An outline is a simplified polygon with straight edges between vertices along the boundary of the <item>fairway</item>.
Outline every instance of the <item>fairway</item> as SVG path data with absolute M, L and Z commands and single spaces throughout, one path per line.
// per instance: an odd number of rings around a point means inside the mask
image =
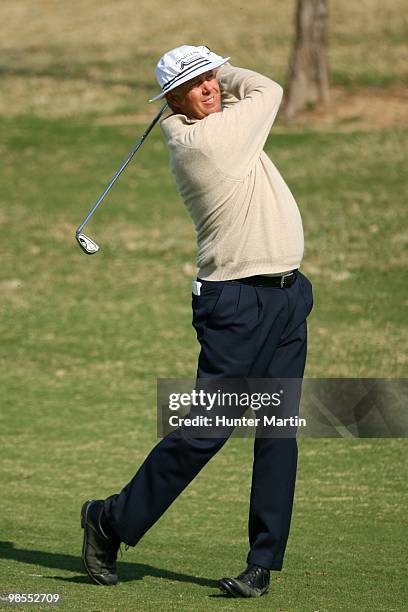
M 175 189 L 163 136 L 157 126 L 86 229 L 102 248 L 93 258 L 83 254 L 74 240 L 74 230 L 143 131 L 157 107 L 147 107 L 146 98 L 155 91 L 151 66 L 165 47 L 178 43 L 169 9 L 161 3 L 161 20 L 146 31 L 142 23 L 152 24 L 150 4 L 142 2 L 140 19 L 125 30 L 131 3 L 89 2 L 87 11 L 74 17 L 81 4 L 73 1 L 54 14 L 48 1 L 45 31 L 54 33 L 43 48 L 41 18 L 34 3 L 3 2 L 10 25 L 4 39 L 4 91 L 0 97 L 1 203 L 0 209 L 1 459 L 0 591 L 63 593 L 62 610 L 216 610 L 267 609 L 277 611 L 406 610 L 407 446 L 403 439 L 300 439 L 299 467 L 293 519 L 283 573 L 272 573 L 270 595 L 250 602 L 228 599 L 217 590 L 216 579 L 242 570 L 247 551 L 246 535 L 252 447 L 249 439 L 231 439 L 137 546 L 124 552 L 119 561 L 120 584 L 112 589 L 93 586 L 81 566 L 82 531 L 79 524 L 80 505 L 88 498 L 102 498 L 122 488 L 156 441 L 156 378 L 191 378 L 195 375 L 198 346 L 191 323 L 191 281 L 196 273 L 194 229 Z M 302 269 L 313 282 L 315 306 L 309 320 L 309 353 L 305 376 L 402 378 L 407 376 L 408 333 L 406 328 L 408 243 L 406 227 L 406 169 L 408 124 L 366 125 L 367 118 L 321 124 L 315 115 L 312 124 L 288 127 L 281 120 L 272 131 L 265 148 L 298 200 L 304 226 L 306 248 Z M 387 4 L 388 30 L 373 19 L 380 3 L 364 0 L 347 34 L 339 23 L 348 14 L 344 2 L 333 2 L 333 83 L 349 96 L 354 88 L 384 87 L 385 96 L 407 81 L 402 62 L 403 28 L 398 18 L 401 2 Z M 220 45 L 248 67 L 266 71 L 271 53 L 277 80 L 284 78 L 288 52 L 289 18 L 295 3 L 283 3 L 271 31 L 276 36 L 268 47 L 260 2 L 235 14 L 230 30 L 204 25 L 211 47 Z M 91 45 L 89 35 L 92 10 L 99 25 L 110 17 L 113 28 Z M 239 45 L 245 20 L 253 17 L 253 55 Z M 186 38 L 202 12 L 190 5 L 179 34 Z M 376 49 L 372 36 L 381 31 L 382 62 L 362 60 Z M 26 40 L 26 56 L 18 51 L 18 23 Z M 58 25 L 64 17 L 72 25 L 57 36 Z M 366 4 L 374 8 L 366 22 L 363 18 Z M 232 2 L 219 9 L 226 20 Z M 285 40 L 279 44 L 279 27 Z
M 3 167 L 3 194 L 9 205 L 2 211 L 2 381 L 2 457 L 4 484 L 2 535 L 3 574 L 14 588 L 64 592 L 66 609 L 149 609 L 166 600 L 170 609 L 207 609 L 211 605 L 232 610 L 230 600 L 216 599 L 215 579 L 227 570 L 238 571 L 246 550 L 245 519 L 250 472 L 251 445 L 249 440 L 231 440 L 137 548 L 126 552 L 119 570 L 124 582 L 113 592 L 92 586 L 82 572 L 79 559 L 81 540 L 78 511 L 83 498 L 109 495 L 125 482 L 155 441 L 155 381 L 157 377 L 194 377 L 197 346 L 190 323 L 190 281 L 193 273 L 194 239 L 190 223 L 177 197 L 167 166 L 167 156 L 159 131 L 154 133 L 139 159 L 116 186 L 110 200 L 92 223 L 92 234 L 103 246 L 99 256 L 87 258 L 74 243 L 73 232 L 83 202 L 88 202 L 134 140 L 134 128 L 83 126 L 72 121 L 21 120 L 3 121 L 9 163 Z M 398 131 L 348 134 L 278 133 L 268 141 L 268 149 L 301 202 L 308 244 L 304 268 L 313 280 L 317 306 L 310 320 L 310 351 L 307 376 L 403 376 L 405 367 L 403 304 L 405 298 L 403 277 L 388 271 L 400 267 L 395 253 L 382 260 L 384 243 L 401 244 L 404 208 L 397 205 L 403 185 L 402 133 Z M 396 440 L 303 440 L 292 536 L 289 542 L 285 571 L 275 579 L 272 589 L 275 609 L 372 609 L 380 599 L 383 609 L 400 609 L 404 552 L 401 547 L 401 528 L 406 519 L 402 497 L 405 485 L 405 442 Z M 380 581 L 389 575 L 392 587 L 384 592 Z M 347 298 L 351 282 L 358 287 L 351 302 Z M 385 555 L 387 568 L 379 568 L 376 559 Z M 269 607 L 267 597 L 250 605 Z M 392 215 L 385 206 L 394 193 Z M 391 164 L 387 160 L 390 150 L 396 151 Z M 356 604 L 347 608 L 350 596 Z

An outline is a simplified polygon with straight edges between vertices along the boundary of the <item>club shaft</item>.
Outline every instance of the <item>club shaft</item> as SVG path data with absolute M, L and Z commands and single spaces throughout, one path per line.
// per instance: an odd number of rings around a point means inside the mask
M 166 102 L 161 108 L 128 156 L 119 169 L 112 178 L 103 192 L 98 198 L 91 208 L 86 216 L 76 230 L 77 235 L 81 232 L 90 218 L 99 206 L 113 185 L 129 163 L 159 119 L 168 106 Z

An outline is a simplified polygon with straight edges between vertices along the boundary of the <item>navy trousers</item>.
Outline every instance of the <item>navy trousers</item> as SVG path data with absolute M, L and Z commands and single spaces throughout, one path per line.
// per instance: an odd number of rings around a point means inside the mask
M 202 281 L 201 295 L 193 295 L 193 322 L 201 348 L 197 373 L 197 378 L 302 378 L 306 361 L 307 333 L 306 318 L 312 308 L 313 302 L 311 282 L 299 271 L 295 283 L 287 288 L 254 286 L 235 281 Z M 122 541 L 133 547 L 223 445 L 227 438 L 187 438 L 178 429 L 164 438 L 154 447 L 132 479 L 120 492 L 106 499 L 104 506 L 107 519 Z M 275 571 L 281 569 L 290 527 L 297 466 L 297 444 L 295 438 L 275 438 L 255 437 L 249 519 L 249 550 L 247 561 Z

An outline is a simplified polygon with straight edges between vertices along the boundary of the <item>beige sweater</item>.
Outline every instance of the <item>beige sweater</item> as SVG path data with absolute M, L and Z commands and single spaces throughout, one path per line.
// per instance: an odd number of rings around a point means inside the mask
M 293 196 L 277 169 L 263 150 L 264 145 L 279 108 L 283 91 L 279 84 L 255 72 L 226 65 L 220 68 L 217 76 L 222 94 L 222 112 L 212 114 L 200 120 L 188 118 L 181 114 L 174 114 L 164 120 L 161 125 L 170 153 L 170 163 L 181 196 L 194 222 L 197 236 L 199 277 L 208 280 L 228 280 L 260 274 L 280 273 L 299 267 L 303 254 L 303 232 L 300 214 Z

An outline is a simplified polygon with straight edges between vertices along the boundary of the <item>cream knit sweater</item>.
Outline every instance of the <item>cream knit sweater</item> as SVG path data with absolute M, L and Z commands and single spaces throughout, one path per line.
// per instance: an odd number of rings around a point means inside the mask
M 197 237 L 199 278 L 209 280 L 230 280 L 254 275 L 279 273 L 299 267 L 303 254 L 303 233 L 301 217 L 293 196 L 277 169 L 263 150 L 264 145 L 279 108 L 283 91 L 279 84 L 255 72 L 226 64 L 219 69 L 217 76 L 222 94 L 222 112 L 212 114 L 200 120 L 188 118 L 181 114 L 174 114 L 164 120 L 161 126 L 169 148 L 171 168 L 180 194 L 195 224 Z

